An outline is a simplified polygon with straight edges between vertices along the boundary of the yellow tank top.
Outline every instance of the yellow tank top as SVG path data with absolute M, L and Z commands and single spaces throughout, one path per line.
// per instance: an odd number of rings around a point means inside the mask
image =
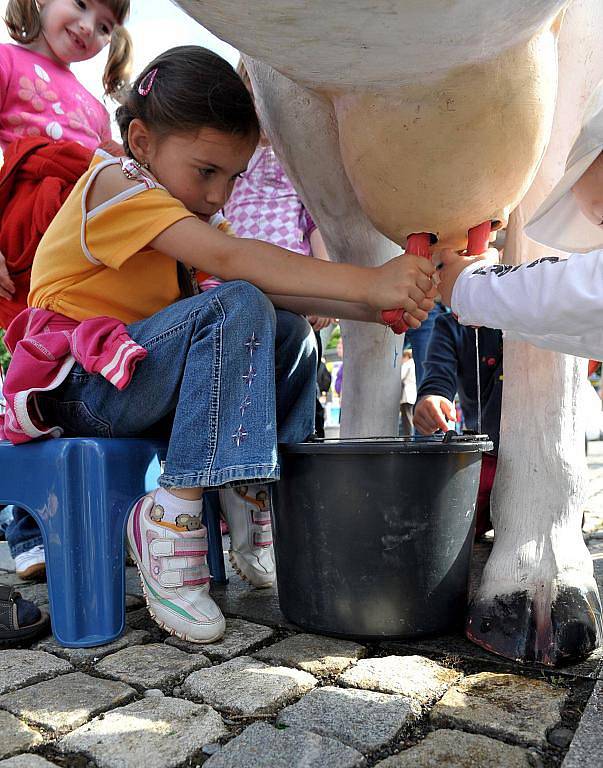
M 77 183 L 41 240 L 34 260 L 28 302 L 29 306 L 48 309 L 78 320 L 99 316 L 112 316 L 127 324 L 149 317 L 180 298 L 176 260 L 149 247 L 149 243 L 172 224 L 193 214 L 154 180 L 147 179 L 87 212 L 86 201 L 89 189 L 100 170 L 121 160 L 97 151 L 87 172 Z

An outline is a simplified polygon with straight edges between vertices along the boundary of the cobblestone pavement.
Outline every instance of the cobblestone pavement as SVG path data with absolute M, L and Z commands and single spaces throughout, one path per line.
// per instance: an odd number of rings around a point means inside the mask
M 213 590 L 227 618 L 226 638 L 210 646 L 196 646 L 168 636 L 148 618 L 134 568 L 127 571 L 127 632 L 113 644 L 93 649 L 64 649 L 49 636 L 32 649 L 0 651 L 0 768 L 39 768 L 62 765 L 77 768 L 291 768 L 415 768 L 445 766 L 452 768 L 549 768 L 593 768 L 600 765 L 603 748 L 603 652 L 578 665 L 554 671 L 515 665 L 476 648 L 459 634 L 413 642 L 361 643 L 305 634 L 281 617 L 275 590 L 252 591 L 230 571 L 230 584 Z M 603 585 L 603 443 L 590 444 L 591 496 L 587 505 L 585 529 L 599 582 Z M 3 543 L 0 547 L 0 581 L 16 583 Z M 46 585 L 23 585 L 22 594 L 47 603 Z M 478 544 L 475 554 L 474 582 L 489 553 L 489 544 Z

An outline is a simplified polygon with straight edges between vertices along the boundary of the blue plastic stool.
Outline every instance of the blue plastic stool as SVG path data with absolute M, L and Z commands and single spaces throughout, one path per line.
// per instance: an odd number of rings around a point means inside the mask
M 124 538 L 128 511 L 136 498 L 157 486 L 161 459 L 165 456 L 166 445 L 163 441 L 132 438 L 71 438 L 46 440 L 16 446 L 0 441 L 0 503 L 21 505 L 32 514 L 41 528 L 45 548 L 49 598 L 53 632 L 58 642 L 67 647 L 88 647 L 109 643 L 123 633 L 125 622 L 125 591 Z M 226 583 L 217 499 L 208 498 L 204 508 L 208 533 L 208 563 L 215 582 Z

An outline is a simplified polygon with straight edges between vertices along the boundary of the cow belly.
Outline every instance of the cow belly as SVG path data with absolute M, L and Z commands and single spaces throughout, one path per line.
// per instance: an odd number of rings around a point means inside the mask
M 452 71 L 438 83 L 408 85 L 379 94 L 349 93 L 331 96 L 337 115 L 343 164 L 362 207 L 378 230 L 397 243 L 404 244 L 407 235 L 414 232 L 430 232 L 436 234 L 442 246 L 465 247 L 468 228 L 490 219 L 506 221 L 508 214 L 519 202 L 530 185 L 549 139 L 555 103 L 557 58 L 555 34 L 548 30 L 529 41 L 484 64 L 468 66 Z

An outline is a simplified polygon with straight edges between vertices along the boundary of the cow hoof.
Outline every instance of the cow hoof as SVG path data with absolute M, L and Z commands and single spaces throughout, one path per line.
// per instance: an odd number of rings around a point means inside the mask
M 597 647 L 603 635 L 600 598 L 595 588 L 561 585 L 554 594 L 550 588 L 529 593 L 525 591 L 482 597 L 478 594 L 470 605 L 466 627 L 466 635 L 473 642 L 491 652 L 518 662 L 533 662 L 555 667 L 584 659 Z

